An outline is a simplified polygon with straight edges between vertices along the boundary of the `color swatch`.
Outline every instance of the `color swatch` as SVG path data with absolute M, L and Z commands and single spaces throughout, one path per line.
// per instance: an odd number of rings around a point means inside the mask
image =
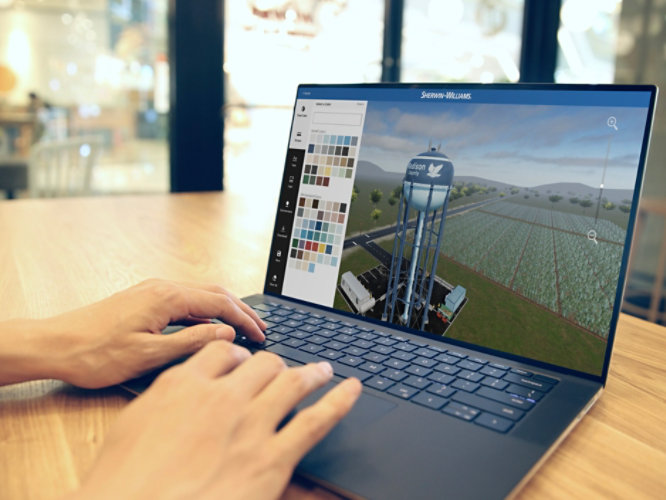
M 358 143 L 358 136 L 315 134 L 311 137 L 312 142 L 308 145 L 302 181 L 303 185 L 329 186 L 331 178 L 352 179 Z
M 299 198 L 290 251 L 289 267 L 314 274 L 317 265 L 326 265 L 337 267 L 341 247 L 344 241 L 344 231 L 348 208 L 346 203 L 327 201 L 316 198 L 303 196 Z

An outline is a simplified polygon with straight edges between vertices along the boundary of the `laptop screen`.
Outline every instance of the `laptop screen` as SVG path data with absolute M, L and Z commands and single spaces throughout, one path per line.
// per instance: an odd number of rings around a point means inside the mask
M 609 335 L 617 319 L 628 241 L 638 200 L 653 91 L 650 87 L 618 88 L 609 87 L 425 86 L 307 86 L 299 86 L 266 282 L 266 291 L 405 327 L 595 375 L 602 374 Z

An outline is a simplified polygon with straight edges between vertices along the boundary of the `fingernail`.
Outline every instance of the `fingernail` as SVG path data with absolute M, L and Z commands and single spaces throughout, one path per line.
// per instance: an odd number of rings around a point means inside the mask
M 333 374 L 333 369 L 329 362 L 320 362 L 319 361 L 318 366 L 327 376 L 332 376 Z

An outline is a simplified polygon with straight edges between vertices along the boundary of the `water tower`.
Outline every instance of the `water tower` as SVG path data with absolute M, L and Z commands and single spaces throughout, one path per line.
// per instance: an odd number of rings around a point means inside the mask
M 453 182 L 454 170 L 452 162 L 437 148 L 429 147 L 429 151 L 418 154 L 408 162 L 400 199 L 385 306 L 382 319 L 391 322 L 398 320 L 401 324 L 414 328 L 424 329 L 428 318 L 428 312 L 434 281 L 445 220 L 450 190 Z M 413 239 L 406 234 L 414 227 Z M 412 220 L 416 211 L 416 221 Z

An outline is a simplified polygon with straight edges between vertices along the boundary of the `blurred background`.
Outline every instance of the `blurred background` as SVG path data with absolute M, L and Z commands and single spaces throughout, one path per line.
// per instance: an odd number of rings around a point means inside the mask
M 222 188 L 276 200 L 282 170 L 297 83 L 405 81 L 459 82 L 663 83 L 666 79 L 666 0 L 197 0 L 0 0 L 0 199 L 46 196 L 134 194 Z M 663 103 L 657 110 L 625 311 L 666 324 L 664 274 L 666 262 L 666 123 Z M 208 162 L 208 174 L 198 186 L 181 182 L 182 177 L 197 178 L 199 158 L 183 156 L 174 144 L 194 144 L 205 158 L 206 144 L 224 145 L 219 161 Z M 201 132 L 192 132 L 193 115 L 171 110 L 198 109 L 207 102 L 203 82 L 212 83 L 211 116 L 195 121 L 220 140 L 204 140 Z M 213 59 L 186 41 L 199 35 L 214 41 Z M 194 82 L 192 65 L 204 65 Z M 176 98 L 173 88 L 183 89 Z M 210 16 L 214 22 L 200 22 Z

